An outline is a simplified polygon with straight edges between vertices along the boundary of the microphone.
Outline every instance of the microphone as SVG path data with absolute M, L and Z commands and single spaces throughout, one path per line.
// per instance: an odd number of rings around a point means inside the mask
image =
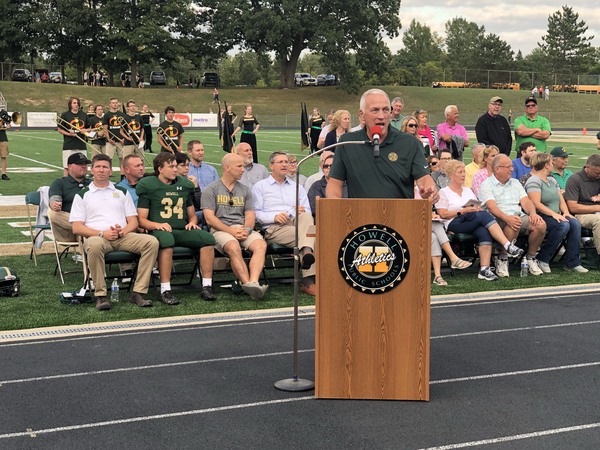
M 379 154 L 380 136 L 383 131 L 382 127 L 378 125 L 374 125 L 371 129 L 372 140 L 372 144 L 374 148 L 374 158 L 379 158 Z

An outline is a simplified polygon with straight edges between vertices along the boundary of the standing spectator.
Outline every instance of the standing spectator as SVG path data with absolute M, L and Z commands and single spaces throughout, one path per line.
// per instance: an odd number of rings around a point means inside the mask
M 571 175 L 567 181 L 564 196 L 569 210 L 581 224 L 583 227 L 591 229 L 593 234 L 593 240 L 597 253 L 600 254 L 600 154 L 592 154 L 588 158 L 584 167 L 582 170 Z
M 397 97 L 392 100 L 391 104 L 392 110 L 392 116 L 390 120 L 390 125 L 396 129 L 401 130 L 401 126 L 404 118 L 405 117 L 401 114 L 403 109 L 404 103 L 402 98 Z
M 310 143 L 311 153 L 318 151 L 318 142 L 320 133 L 325 122 L 325 118 L 321 115 L 319 109 L 315 107 L 313 110 L 312 115 L 309 119 L 310 137 Z
M 485 149 L 485 145 L 481 143 L 478 143 L 473 146 L 471 150 L 473 159 L 472 162 L 465 166 L 465 186 L 471 188 L 474 174 L 481 168 L 480 163 L 482 155 L 483 150 Z
M 531 142 L 522 142 L 519 147 L 519 153 L 520 157 L 516 158 L 512 161 L 514 168 L 511 177 L 520 180 L 524 176 L 528 174 L 531 170 L 531 160 L 532 156 L 536 153 L 535 145 Z
M 256 221 L 252 192 L 248 187 L 239 182 L 244 169 L 242 156 L 234 154 L 226 154 L 222 160 L 222 177 L 208 186 L 204 191 L 202 197 L 202 206 L 204 215 L 216 242 L 215 248 L 229 257 L 232 270 L 241 284 L 241 288 L 255 300 L 263 299 L 268 289 L 268 285 L 259 285 L 259 278 L 264 267 L 267 245 L 260 233 L 253 231 Z M 252 255 L 247 268 L 242 253 L 242 249 L 249 251 Z
M 105 277 L 105 254 L 112 251 L 127 251 L 141 255 L 130 301 L 140 307 L 152 307 L 152 301 L 145 298 L 148 291 L 152 269 L 158 255 L 158 242 L 153 236 L 135 233 L 138 227 L 137 212 L 130 195 L 125 189 L 116 187 L 109 180 L 112 173 L 110 157 L 100 154 L 93 157 L 92 168 L 93 182 L 75 196 L 69 220 L 72 224 L 74 233 L 84 238 L 84 248 L 88 256 L 88 267 L 95 286 L 96 310 L 107 310 L 111 308 L 107 295 L 107 289 Z
M 165 120 L 159 125 L 159 129 L 157 133 L 157 140 L 161 147 L 161 152 L 170 152 L 168 153 L 182 152 L 183 150 L 184 139 L 183 135 L 185 131 L 182 125 L 178 122 L 174 120 L 175 110 L 174 106 L 166 106 L 164 111 L 165 113 Z
M 345 110 L 337 110 L 334 115 L 329 127 L 330 130 L 327 135 L 325 140 L 324 147 L 327 147 L 338 142 L 341 136 L 346 133 L 350 131 L 350 115 L 349 111 Z
M 232 139 L 238 131 L 242 129 L 242 135 L 240 141 L 248 143 L 252 147 L 253 155 L 253 161 L 258 162 L 256 135 L 260 128 L 260 124 L 257 119 L 253 114 L 252 105 L 246 105 L 243 118 L 242 118 L 241 122 L 232 134 Z
M 526 256 L 530 273 L 537 276 L 543 273 L 536 260 L 536 255 L 544 238 L 546 230 L 546 224 L 537 213 L 536 209 L 519 181 L 511 177 L 513 167 L 512 162 L 508 156 L 501 154 L 495 157 L 492 163 L 493 174 L 482 183 L 478 197 L 484 207 L 494 216 L 501 227 L 507 239 L 512 242 L 519 234 L 528 234 L 528 247 Z M 496 262 L 496 272 L 499 277 L 509 277 L 507 249 L 503 248 Z
M 82 133 L 88 130 L 89 126 L 88 117 L 81 109 L 80 99 L 76 97 L 70 97 L 68 101 L 68 111 L 61 114 L 58 120 L 58 125 L 57 129 L 59 133 L 63 135 L 62 161 L 63 165 L 63 176 L 68 176 L 68 160 L 71 155 L 75 153 L 81 153 L 85 156 L 87 156 L 86 136 Z
M 140 117 L 142 121 L 144 131 L 145 141 L 144 150 L 152 153 L 152 142 L 153 138 L 151 122 L 155 117 L 151 111 L 149 111 L 147 104 L 143 104 L 142 109 L 140 113 Z
M 469 139 L 465 127 L 459 124 L 458 125 L 459 115 L 459 111 L 456 105 L 449 105 L 445 108 L 445 112 L 446 121 L 437 125 L 436 130 L 439 150 L 450 149 L 453 160 L 454 159 L 462 161 L 463 157 L 462 157 L 464 148 L 469 146 Z
M 568 153 L 564 147 L 554 147 L 550 154 L 551 154 L 552 158 L 552 166 L 553 166 L 551 175 L 556 179 L 560 187 L 562 194 L 564 192 L 568 178 L 572 175 L 572 171 L 567 168 L 569 162 L 568 157 L 573 153 Z
M 541 100 L 543 98 L 544 90 L 543 86 L 541 85 L 540 84 L 539 90 L 539 94 L 538 98 Z
M 239 143 L 235 149 L 235 153 L 241 157 L 242 157 L 244 165 L 244 171 L 241 177 L 238 181 L 247 186 L 251 191 L 255 183 L 263 179 L 268 178 L 269 174 L 268 170 L 264 165 L 253 162 L 252 150 L 249 144 L 245 143 Z
M 37 83 L 41 83 L 41 77 L 39 72 L 37 71 L 36 70 L 34 74 L 35 82 Z
M 532 157 L 531 161 L 532 165 L 531 176 L 525 184 L 525 189 L 529 197 L 535 206 L 537 211 L 546 224 L 547 235 L 537 256 L 540 269 L 545 273 L 551 273 L 550 262 L 566 236 L 565 270 L 581 273 L 585 273 L 589 271 L 581 266 L 580 257 L 581 224 L 570 213 L 556 180 L 550 175 L 552 170 L 552 155 L 537 152 Z
M 512 122 L 513 114 L 512 109 L 510 109 L 507 117 L 508 123 L 511 124 Z
M 144 77 L 142 73 L 138 74 L 138 88 L 142 89 L 143 87 L 144 89 Z
M 544 92 L 544 101 L 548 101 L 550 97 L 550 91 L 548 86 L 546 86 Z
M 1 179 L 6 181 L 10 180 L 7 174 L 7 159 L 9 154 L 9 150 L 8 139 L 6 131 L 11 127 L 11 121 L 4 122 L 0 117 L 0 148 L 1 170 L 2 172 Z
M 487 112 L 478 118 L 475 129 L 476 133 L 477 141 L 489 145 L 495 145 L 501 154 L 510 155 L 512 148 L 512 139 L 511 128 L 507 119 L 500 114 L 503 104 L 502 98 L 495 96 L 490 99 Z
M 327 123 L 324 127 L 323 125 L 318 139 L 317 146 L 320 150 L 323 147 L 325 142 L 326 136 L 330 130 L 330 125 L 333 118 L 334 113 L 335 115 L 335 110 L 331 109 L 327 114 Z
M 213 94 L 213 99 L 212 103 L 219 103 L 219 92 L 217 87 L 214 87 Z
M 83 83 L 84 85 L 88 85 L 89 79 L 88 80 L 88 75 L 89 75 L 87 70 L 84 70 L 83 75 Z
M 538 90 L 537 85 L 535 86 L 534 87 L 531 92 L 532 97 L 536 100 L 537 100 L 538 92 Z
M 428 126 L 428 115 L 427 111 L 423 110 L 417 110 L 414 115 L 417 120 L 417 133 L 420 137 L 423 143 L 425 150 L 425 156 L 433 155 L 437 155 L 437 151 L 436 138 L 435 132 Z
M 551 127 L 548 119 L 542 116 L 538 115 L 538 104 L 536 98 L 532 97 L 528 97 L 525 101 L 525 114 L 516 118 L 514 124 L 516 146 L 518 149 L 522 142 L 533 142 L 538 152 L 547 152 L 546 140 L 551 136 Z

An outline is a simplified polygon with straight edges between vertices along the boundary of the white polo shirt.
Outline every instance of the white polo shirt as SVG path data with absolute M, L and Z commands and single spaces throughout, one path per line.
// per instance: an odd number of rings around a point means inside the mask
M 100 230 L 104 230 L 118 224 L 123 228 L 127 225 L 126 217 L 137 216 L 137 211 L 130 194 L 124 188 L 115 186 L 112 182 L 105 188 L 98 188 L 93 181 L 90 185 L 80 191 L 74 198 L 69 220 L 71 222 L 82 222 L 89 228 Z

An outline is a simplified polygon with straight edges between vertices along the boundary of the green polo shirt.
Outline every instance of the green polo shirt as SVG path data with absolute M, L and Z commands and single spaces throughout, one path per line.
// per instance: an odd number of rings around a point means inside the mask
M 401 125 L 404 118 L 404 116 L 400 114 L 397 119 L 395 119 L 392 117 L 390 121 L 390 125 L 400 131 L 401 131 Z
M 400 132 L 393 127 L 389 127 L 387 136 L 380 146 L 380 158 L 374 158 L 373 147 L 367 143 L 343 145 L 336 148 L 333 166 L 330 173 L 330 177 L 347 182 L 349 198 L 414 198 L 414 181 L 429 174 L 429 167 L 425 159 L 420 142 L 410 135 Z M 341 136 L 340 142 L 355 141 L 369 141 L 366 131 L 362 129 Z
M 69 175 L 65 177 L 57 179 L 50 186 L 48 193 L 50 201 L 62 201 L 62 206 L 61 211 L 70 212 L 75 195 L 83 188 L 90 184 L 91 180 L 87 178 L 80 182 Z
M 552 175 L 557 181 L 562 191 L 563 190 L 564 191 L 566 187 L 566 183 L 568 178 L 572 175 L 572 171 L 568 169 L 564 169 L 564 175 L 560 175 L 558 172 L 552 171 Z
M 546 144 L 546 140 L 542 140 L 531 137 L 522 137 L 517 135 L 516 130 L 520 124 L 524 125 L 527 128 L 539 128 L 544 131 L 549 131 L 551 134 L 551 127 L 549 121 L 544 117 L 539 115 L 538 114 L 534 120 L 529 119 L 525 114 L 516 118 L 514 122 L 515 138 L 515 147 L 518 154 L 518 150 L 521 143 L 526 142 L 533 142 L 538 152 L 546 152 L 547 148 Z

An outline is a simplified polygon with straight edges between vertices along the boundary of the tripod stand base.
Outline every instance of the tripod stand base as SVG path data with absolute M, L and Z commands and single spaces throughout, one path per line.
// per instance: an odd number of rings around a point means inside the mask
M 314 389 L 314 381 L 294 377 L 291 378 L 280 380 L 274 383 L 275 388 L 283 391 L 294 392 L 306 391 Z

